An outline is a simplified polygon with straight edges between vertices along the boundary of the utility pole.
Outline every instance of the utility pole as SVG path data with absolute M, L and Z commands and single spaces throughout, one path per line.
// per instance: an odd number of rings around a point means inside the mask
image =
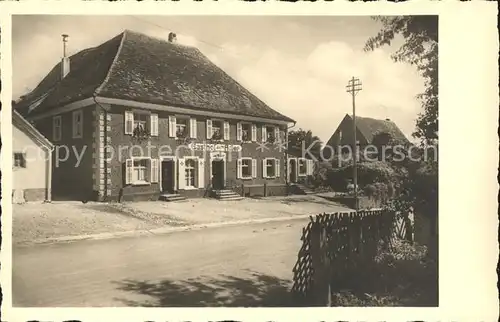
M 357 166 L 358 148 L 356 134 L 357 130 L 356 125 L 355 102 L 355 97 L 358 92 L 362 90 L 362 84 L 360 80 L 356 77 L 352 77 L 352 79 L 348 81 L 348 85 L 346 87 L 348 93 L 351 93 L 352 97 L 353 119 L 353 149 L 354 153 L 353 162 L 353 175 L 354 187 L 355 207 L 356 213 L 358 210 L 358 196 L 357 173 Z

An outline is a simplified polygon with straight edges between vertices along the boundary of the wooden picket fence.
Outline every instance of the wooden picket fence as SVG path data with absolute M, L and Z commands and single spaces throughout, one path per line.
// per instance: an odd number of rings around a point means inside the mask
M 341 284 L 355 272 L 357 267 L 363 267 L 363 263 L 371 263 L 377 254 L 380 244 L 384 247 L 390 247 L 391 241 L 395 237 L 394 233 L 395 213 L 387 210 L 378 210 L 374 211 L 365 211 L 340 213 L 322 214 L 310 218 L 308 225 L 304 228 L 301 239 L 303 243 L 298 255 L 298 259 L 293 269 L 293 280 L 292 295 L 296 305 L 315 306 L 330 306 L 331 289 Z

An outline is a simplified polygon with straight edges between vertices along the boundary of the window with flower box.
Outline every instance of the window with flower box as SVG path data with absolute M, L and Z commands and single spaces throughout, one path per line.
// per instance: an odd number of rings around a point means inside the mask
M 275 126 L 267 125 L 262 125 L 261 131 L 262 130 L 261 136 L 262 142 L 270 143 L 274 143 L 278 142 L 280 136 L 279 131 L 279 127 Z
M 223 122 L 219 120 L 212 120 L 212 137 L 210 137 L 214 140 L 222 140 L 223 138 Z
M 248 142 L 256 141 L 256 125 L 251 123 L 242 122 L 238 122 L 240 123 L 237 123 L 237 141 Z
M 138 110 L 134 111 L 125 111 L 125 133 L 137 137 L 141 137 L 158 136 L 158 114 L 152 113 L 148 111 L 144 110 Z
M 187 138 L 189 135 L 189 119 L 185 118 L 177 118 L 176 121 L 176 138 Z

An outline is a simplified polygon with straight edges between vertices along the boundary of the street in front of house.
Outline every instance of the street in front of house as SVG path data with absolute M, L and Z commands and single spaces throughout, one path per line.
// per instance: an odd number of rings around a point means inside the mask
M 54 307 L 167 306 L 286 306 L 289 302 L 289 291 L 292 281 L 292 272 L 301 244 L 301 232 L 308 219 L 301 218 L 284 221 L 221 227 L 159 235 L 44 245 L 25 247 L 13 247 L 13 305 L 25 307 Z
M 199 199 L 175 203 L 156 202 L 100 203 L 55 202 L 50 204 L 32 203 L 13 206 L 13 306 L 73 306 L 77 307 L 100 306 L 279 306 L 288 304 L 294 266 L 301 243 L 302 229 L 309 219 L 303 216 L 327 212 L 340 212 L 348 209 L 318 196 L 271 197 L 258 199 L 248 198 L 235 202 L 226 202 L 209 199 Z M 97 240 L 95 234 L 109 234 L 109 239 Z M 129 237 L 115 238 L 113 234 L 127 233 Z M 160 231 L 178 228 L 177 232 L 157 233 Z M 190 230 L 199 225 L 212 227 Z M 63 240 L 79 240 L 68 243 Z

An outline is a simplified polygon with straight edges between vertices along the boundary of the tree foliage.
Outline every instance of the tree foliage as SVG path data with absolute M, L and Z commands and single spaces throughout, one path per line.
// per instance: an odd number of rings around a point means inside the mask
M 313 135 L 311 130 L 298 129 L 288 132 L 288 152 L 295 155 L 300 156 L 304 153 L 306 153 L 306 157 L 311 157 L 304 151 L 309 150 L 311 154 L 319 160 L 321 147 L 321 141 L 318 136 Z
M 392 57 L 395 61 L 409 63 L 417 68 L 425 82 L 425 91 L 418 96 L 423 108 L 416 121 L 416 129 L 413 136 L 421 140 L 422 144 L 437 144 L 438 136 L 438 20 L 437 16 L 414 15 L 416 16 L 379 17 L 373 17 L 373 19 L 382 23 L 382 27 L 376 36 L 369 38 L 365 45 L 365 51 L 371 51 L 377 48 L 390 44 L 399 33 L 404 39 L 403 44 Z

